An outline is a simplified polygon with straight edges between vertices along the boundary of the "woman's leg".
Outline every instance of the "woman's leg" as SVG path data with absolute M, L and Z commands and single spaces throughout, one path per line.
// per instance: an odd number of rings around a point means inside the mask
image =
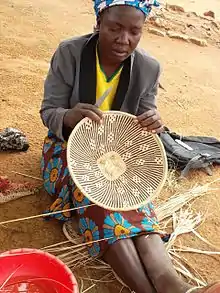
M 159 235 L 155 234 L 145 236 L 141 236 L 134 239 L 134 242 L 142 262 L 151 281 L 156 289 L 157 293 L 185 293 L 192 287 L 184 282 L 178 275 L 173 266 L 169 256 L 161 239 Z
M 112 268 L 115 272 L 129 288 L 137 293 L 152 293 L 156 292 L 149 280 L 145 272 L 145 270 L 141 262 L 132 239 L 122 239 L 112 244 L 104 255 L 104 259 Z

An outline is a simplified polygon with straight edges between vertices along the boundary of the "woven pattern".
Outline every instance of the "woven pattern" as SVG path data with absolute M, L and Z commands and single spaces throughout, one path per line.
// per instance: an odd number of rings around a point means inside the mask
M 83 119 L 74 129 L 68 141 L 67 154 L 68 167 L 72 178 L 81 191 L 94 203 L 107 209 L 112 210 L 124 211 L 136 209 L 144 205 L 154 198 L 160 191 L 166 179 L 167 169 L 166 155 L 161 142 L 158 136 L 145 131 L 133 122 L 135 117 L 129 114 L 115 111 L 110 111 L 104 113 L 102 124 L 96 123 L 87 118 Z

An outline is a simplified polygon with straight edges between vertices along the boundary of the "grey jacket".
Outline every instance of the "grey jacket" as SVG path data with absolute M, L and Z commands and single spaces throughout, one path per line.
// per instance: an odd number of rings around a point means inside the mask
M 94 76 L 95 71 L 90 65 L 90 59 L 95 61 L 95 54 L 94 57 L 89 46 L 90 42 L 98 36 L 94 35 L 87 35 L 70 39 L 61 43 L 52 58 L 50 68 L 45 82 L 44 93 L 44 97 L 40 112 L 42 120 L 45 126 L 56 135 L 59 139 L 64 140 L 63 133 L 63 118 L 68 109 L 73 108 L 78 102 L 89 102 L 93 104 L 94 100 L 88 100 L 92 90 L 89 91 L 89 79 L 93 79 L 94 82 L 90 82 L 95 84 L 96 80 Z M 156 96 L 158 87 L 160 72 L 160 66 L 158 62 L 144 51 L 140 49 L 136 49 L 133 54 L 129 57 L 129 72 L 124 91 L 123 90 L 119 93 L 121 100 L 114 109 L 130 113 L 134 115 L 138 115 L 150 109 L 156 109 Z M 86 96 L 84 100 L 81 98 L 83 91 Z M 85 57 L 83 57 L 83 51 L 85 51 Z M 84 69 L 82 69 L 82 63 L 84 63 Z M 88 86 L 88 93 L 85 92 Z M 86 59 L 82 61 L 82 58 Z

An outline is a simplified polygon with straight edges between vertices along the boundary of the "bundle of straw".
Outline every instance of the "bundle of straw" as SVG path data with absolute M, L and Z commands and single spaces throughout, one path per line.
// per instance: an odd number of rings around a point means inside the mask
M 156 213 L 159 221 L 161 222 L 168 218 L 170 218 L 173 214 L 174 213 L 180 210 L 183 206 L 199 197 L 206 195 L 214 191 L 218 190 L 217 188 L 211 187 L 212 183 L 210 183 L 200 186 L 197 185 L 192 188 L 184 193 L 179 194 L 175 194 L 165 202 L 163 202 L 155 208 Z
M 185 210 L 181 209 L 179 213 L 174 213 L 172 217 L 173 221 L 173 232 L 172 232 L 168 243 L 166 246 L 167 250 L 169 251 L 170 249 L 174 244 L 177 237 L 183 234 L 186 234 L 191 232 L 202 222 L 202 218 L 201 214 L 196 214 L 196 215 L 191 211 L 188 209 Z

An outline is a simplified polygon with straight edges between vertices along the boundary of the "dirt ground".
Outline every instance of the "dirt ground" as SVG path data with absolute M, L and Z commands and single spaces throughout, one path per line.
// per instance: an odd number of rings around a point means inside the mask
M 30 148 L 27 153 L 13 154 L 0 154 L 0 175 L 6 175 L 14 181 L 28 180 L 11 172 L 16 171 L 35 176 L 40 177 L 40 163 L 41 149 L 46 130 L 40 121 L 39 110 L 43 93 L 43 82 L 48 69 L 50 57 L 60 41 L 66 38 L 91 32 L 93 25 L 95 21 L 91 7 L 91 2 L 84 0 L 49 1 L 39 0 L 0 0 L 0 129 L 11 126 L 19 128 L 25 132 L 30 141 Z M 152 35 L 145 32 L 140 45 L 161 62 L 163 69 L 161 81 L 167 92 L 160 91 L 158 97 L 158 106 L 166 125 L 173 130 L 182 134 L 214 136 L 220 139 L 220 88 L 219 77 L 220 51 L 217 47 L 210 45 L 204 48 L 191 44 Z M 55 221 L 44 222 L 41 218 L 17 224 L 1 226 L 0 233 L 0 251 L 21 247 L 34 247 L 39 248 L 64 240 L 60 224 Z M 206 220 L 199 229 L 201 235 L 220 248 L 220 191 L 197 200 L 194 206 L 196 210 L 206 214 Z M 0 221 L 39 214 L 48 207 L 52 200 L 43 190 L 39 194 L 0 206 Z M 189 261 L 209 283 L 220 278 L 220 258 L 195 255 L 186 255 Z M 189 187 L 196 183 L 204 183 L 209 182 L 220 177 L 220 168 L 214 168 L 214 177 L 210 177 L 200 172 L 191 174 L 184 186 Z M 201 241 L 189 235 L 182 240 L 188 245 L 208 249 Z M 107 286 L 103 285 L 102 290 L 96 292 L 116 292 L 114 286 Z M 41 185 L 40 181 L 29 180 L 37 185 Z

